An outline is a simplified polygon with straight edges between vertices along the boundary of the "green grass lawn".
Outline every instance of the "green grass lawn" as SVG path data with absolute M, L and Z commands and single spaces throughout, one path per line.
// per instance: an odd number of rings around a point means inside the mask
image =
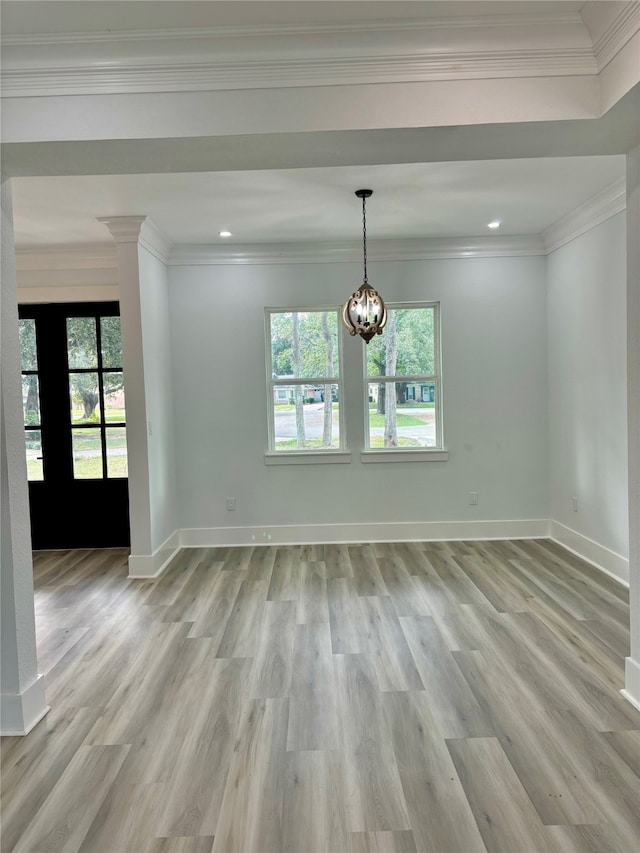
M 85 430 L 80 431 L 73 433 L 73 447 L 75 452 L 97 451 L 101 449 L 100 429 L 92 430 Z M 109 449 L 126 447 L 126 434 L 123 427 L 121 432 L 115 433 L 111 431 L 107 433 L 107 440 Z
M 421 419 L 416 417 L 398 412 L 396 416 L 396 423 L 398 427 L 405 426 L 423 426 L 425 422 Z M 370 411 L 369 416 L 369 421 L 370 427 L 384 427 L 385 423 L 385 416 Z
M 83 409 L 72 409 L 71 414 L 72 425 L 78 425 L 95 424 L 100 423 L 99 416 L 99 410 L 97 407 L 93 417 L 88 419 L 83 418 Z M 125 416 L 125 410 L 117 409 L 107 408 L 105 414 L 105 423 L 124 423 L 126 419 Z
M 102 462 L 100 457 L 89 457 L 74 459 L 74 475 L 75 479 L 102 479 Z M 127 455 L 109 457 L 108 463 L 108 470 L 109 478 L 127 477 Z
M 323 445 L 321 438 L 307 438 L 305 444 L 305 448 L 298 448 L 297 439 L 295 438 L 284 440 L 278 440 L 275 445 L 277 450 L 297 449 L 314 448 L 326 448 L 326 445 Z M 331 448 L 338 448 L 339 446 L 337 439 L 332 443 Z
M 76 479 L 102 479 L 102 462 L 100 457 L 86 457 L 74 460 L 74 475 Z M 128 473 L 127 466 L 127 455 L 110 457 L 108 465 L 109 478 L 114 478 L 127 477 Z M 43 481 L 42 462 L 37 460 L 27 460 L 27 472 L 29 481 Z
M 421 447 L 420 442 L 415 439 L 408 437 L 398 437 L 398 447 Z M 384 436 L 372 436 L 370 439 L 370 447 L 376 449 L 385 447 L 384 442 Z
M 77 429 L 73 434 L 74 474 L 76 479 L 102 479 L 101 438 L 101 429 Z M 29 481 L 43 481 L 43 462 L 34 458 L 29 458 L 30 453 L 42 455 L 42 451 L 38 445 L 28 445 L 27 472 Z M 127 477 L 127 455 L 108 455 L 108 467 L 109 477 Z M 126 434 L 125 427 L 109 429 L 107 433 L 108 451 L 126 448 Z M 124 412 L 119 412 L 113 416 L 113 420 L 117 422 L 124 417 Z
M 398 404 L 397 408 L 402 410 L 423 409 L 435 409 L 435 402 L 410 402 L 408 403 Z M 369 402 L 369 409 L 373 410 L 377 409 L 377 402 Z
M 296 439 L 292 438 L 284 441 L 280 441 L 276 442 L 276 450 L 287 450 L 306 449 L 298 447 Z M 398 447 L 423 447 L 418 440 L 407 437 L 399 437 L 398 442 Z M 375 436 L 371 438 L 370 448 L 384 448 L 384 436 Z M 321 439 L 308 439 L 305 446 L 307 448 L 322 448 Z M 337 442 L 331 447 L 338 448 Z

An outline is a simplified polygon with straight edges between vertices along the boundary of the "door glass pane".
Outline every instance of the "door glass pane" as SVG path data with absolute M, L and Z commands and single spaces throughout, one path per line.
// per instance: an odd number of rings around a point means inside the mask
M 35 426 L 40 425 L 39 392 L 38 376 L 34 374 L 24 375 L 23 373 L 22 380 L 23 410 L 24 414 L 24 426 Z
M 72 429 L 73 470 L 75 479 L 102 479 L 103 475 L 102 462 L 102 456 L 101 433 L 100 429 Z
M 125 408 L 123 378 L 123 374 L 119 372 L 117 373 L 103 373 L 103 380 L 105 421 L 125 423 Z
M 69 374 L 71 418 L 71 423 L 100 423 L 101 417 L 99 402 L 99 392 L 98 373 L 91 372 L 87 373 L 73 373 Z
M 369 448 L 397 447 L 436 447 L 436 435 L 435 384 L 431 381 L 421 381 L 413 383 L 391 382 L 370 383 L 368 388 L 369 424 Z
M 110 478 L 126 478 L 128 475 L 127 460 L 126 429 L 123 427 L 112 427 L 106 429 L 107 463 L 107 476 Z
M 276 450 L 299 450 L 307 448 L 316 449 L 340 447 L 339 424 L 339 397 L 337 385 L 309 386 L 290 386 L 290 391 L 292 403 L 283 405 L 278 402 L 274 407 L 274 445 Z M 279 387 L 275 386 L 274 393 L 277 397 Z
M 96 319 L 92 317 L 73 318 L 67 318 L 67 341 L 68 363 L 70 369 L 89 368 L 98 368 L 96 326 Z
M 27 465 L 27 475 L 29 481 L 42 481 L 44 478 L 43 471 L 41 431 L 34 430 L 25 430 L 26 459 Z
M 19 335 L 21 358 L 21 370 L 38 370 L 37 359 L 36 342 L 35 323 L 35 319 L 19 319 Z
M 106 368 L 121 367 L 122 363 L 121 330 L 120 321 L 120 317 L 110 317 L 100 317 L 101 339 L 102 366 Z

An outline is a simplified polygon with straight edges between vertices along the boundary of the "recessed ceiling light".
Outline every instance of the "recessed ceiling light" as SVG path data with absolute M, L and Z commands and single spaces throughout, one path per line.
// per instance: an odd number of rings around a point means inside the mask
M 231 237 L 233 233 L 227 230 L 223 230 L 219 232 L 219 236 L 224 238 Z
M 500 227 L 501 223 L 499 220 L 495 220 L 488 223 L 488 227 L 492 229 L 495 229 Z

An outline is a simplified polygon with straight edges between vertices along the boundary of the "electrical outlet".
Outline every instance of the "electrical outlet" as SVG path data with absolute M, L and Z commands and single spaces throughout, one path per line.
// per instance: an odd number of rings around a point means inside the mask
M 578 512 L 578 500 L 576 496 L 572 496 L 572 508 L 574 512 Z
M 226 502 L 226 507 L 227 511 L 235 511 L 236 509 L 236 498 L 234 497 L 227 497 Z
M 469 504 L 474 506 L 479 504 L 479 493 L 475 491 L 471 491 L 470 493 L 469 491 Z

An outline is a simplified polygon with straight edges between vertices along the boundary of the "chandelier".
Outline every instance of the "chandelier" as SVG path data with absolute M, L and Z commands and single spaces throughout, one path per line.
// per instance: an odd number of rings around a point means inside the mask
M 377 334 L 381 334 L 386 323 L 387 315 L 385 305 L 380 295 L 371 286 L 368 282 L 367 271 L 366 214 L 365 200 L 373 194 L 372 189 L 360 189 L 355 192 L 355 196 L 362 199 L 363 245 L 364 277 L 362 286 L 352 294 L 343 306 L 342 317 L 344 324 L 352 336 L 359 334 L 367 343 Z

